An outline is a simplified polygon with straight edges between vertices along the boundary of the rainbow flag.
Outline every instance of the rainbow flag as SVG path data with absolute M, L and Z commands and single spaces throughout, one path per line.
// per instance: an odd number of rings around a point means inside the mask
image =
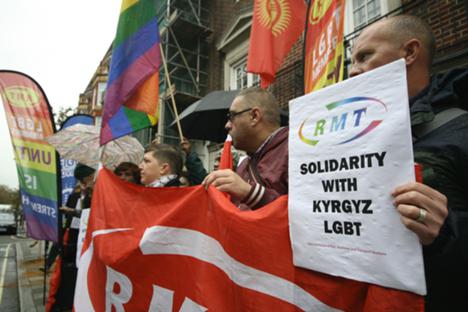
M 113 45 L 112 57 L 104 104 L 104 110 L 102 118 L 102 125 L 100 143 L 102 145 L 112 140 L 141 129 L 155 125 L 157 121 L 157 109 L 159 88 L 160 42 L 156 11 L 156 0 L 123 0 L 115 39 Z

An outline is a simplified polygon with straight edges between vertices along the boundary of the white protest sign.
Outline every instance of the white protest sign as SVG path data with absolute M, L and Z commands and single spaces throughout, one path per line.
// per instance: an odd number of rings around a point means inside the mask
M 290 101 L 289 168 L 289 213 L 290 231 L 295 265 L 329 274 L 422 294 L 426 293 L 421 244 L 416 235 L 404 227 L 392 202 L 391 192 L 396 186 L 415 180 L 407 89 L 405 64 L 402 59 L 370 72 Z

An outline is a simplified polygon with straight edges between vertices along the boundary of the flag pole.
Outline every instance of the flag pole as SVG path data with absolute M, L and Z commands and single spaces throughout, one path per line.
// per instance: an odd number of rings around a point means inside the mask
M 162 47 L 160 44 L 160 48 L 161 56 L 164 68 L 165 76 L 169 88 L 171 99 L 172 104 L 176 120 L 176 122 L 179 134 L 179 137 L 182 142 L 183 139 L 183 135 L 181 127 L 178 113 L 173 93 L 172 86 L 168 72 L 166 60 L 164 54 Z
M 309 19 L 310 11 L 314 1 L 312 0 L 307 0 L 306 2 L 308 5 L 306 13 L 306 18 L 304 36 L 303 42 L 302 61 L 302 70 L 303 74 L 302 81 L 302 88 L 303 94 L 306 94 L 305 86 L 305 82 L 306 76 L 305 78 L 306 73 L 305 66 L 305 62 L 307 46 L 307 39 L 309 23 Z

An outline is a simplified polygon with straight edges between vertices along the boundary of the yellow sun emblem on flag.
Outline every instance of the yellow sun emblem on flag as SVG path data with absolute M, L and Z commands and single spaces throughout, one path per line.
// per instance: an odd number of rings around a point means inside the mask
M 333 2 L 332 0 L 318 0 L 314 1 L 313 6 L 310 11 L 309 16 L 309 23 L 312 24 L 318 23 L 324 16 L 327 12 Z
M 271 30 L 274 36 L 277 37 L 288 27 L 291 20 L 291 9 L 287 0 L 259 0 L 255 10 L 256 17 L 260 24 L 266 28 Z

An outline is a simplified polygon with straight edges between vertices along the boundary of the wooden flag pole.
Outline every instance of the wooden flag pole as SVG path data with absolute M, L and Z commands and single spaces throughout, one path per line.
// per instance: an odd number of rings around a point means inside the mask
M 169 75 L 167 67 L 166 61 L 162 47 L 160 43 L 160 48 L 161 56 L 164 68 L 165 76 L 167 84 L 168 84 L 173 108 L 175 114 L 177 127 L 178 129 L 179 135 L 181 142 L 183 139 L 183 135 L 178 113 L 173 93 L 172 86 Z

